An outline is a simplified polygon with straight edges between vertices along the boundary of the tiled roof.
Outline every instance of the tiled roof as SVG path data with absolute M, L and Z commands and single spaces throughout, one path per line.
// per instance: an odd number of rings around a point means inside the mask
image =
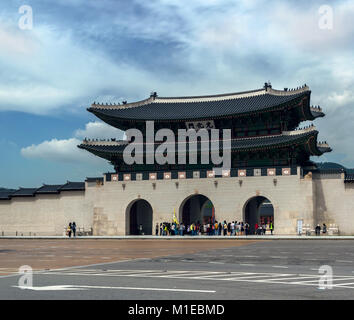
M 37 188 L 36 194 L 56 194 L 60 192 L 59 189 L 64 185 L 46 185 L 44 184 L 43 186 L 38 189 Z
M 1 188 L 0 193 L 0 200 L 7 200 L 11 199 L 11 195 L 17 190 L 13 189 L 9 189 Z
M 11 195 L 11 197 L 24 196 L 34 196 L 36 191 L 37 191 L 38 188 L 19 188 L 18 190 Z
M 62 185 L 59 189 L 59 191 L 72 191 L 85 190 L 85 183 L 83 182 L 72 182 L 68 181 L 66 184 Z
M 56 185 L 44 185 L 39 188 L 19 188 L 18 190 L 10 189 L 0 188 L 0 200 L 9 200 L 13 197 L 33 197 L 37 194 L 57 194 L 63 191 L 85 191 L 85 182 L 72 182 L 68 181 L 66 184 Z M 103 181 L 103 178 L 95 178 L 98 179 L 102 179 L 99 181 Z
M 264 136 L 241 138 L 231 140 L 231 147 L 232 151 L 244 151 L 262 149 L 266 149 L 287 146 L 295 144 L 301 141 L 304 141 L 311 136 L 317 136 L 318 132 L 314 127 L 309 127 L 308 129 L 285 132 L 282 134 L 270 136 Z M 92 141 L 87 143 L 82 143 L 79 148 L 85 149 L 93 153 L 101 155 L 105 153 L 108 157 L 123 153 L 126 144 L 124 144 L 120 141 L 113 142 L 108 140 L 106 145 L 102 140 L 96 143 Z M 157 148 L 160 143 L 155 143 L 155 148 Z
M 303 97 L 310 94 L 310 90 L 306 86 L 297 90 L 291 91 L 281 91 L 270 89 L 262 89 L 239 93 L 211 96 L 174 98 L 152 97 L 142 101 L 129 104 L 117 105 L 103 105 L 94 103 L 88 110 L 105 121 L 110 118 L 136 120 L 166 120 L 203 119 L 220 117 L 229 115 L 246 114 L 259 111 L 270 110 L 280 105 L 283 105 L 291 102 L 296 103 Z M 312 115 L 320 116 L 321 112 L 314 111 Z

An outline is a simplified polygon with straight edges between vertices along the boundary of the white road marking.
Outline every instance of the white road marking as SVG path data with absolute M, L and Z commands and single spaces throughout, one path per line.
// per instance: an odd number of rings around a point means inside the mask
M 256 275 L 252 274 L 254 275 L 244 276 L 243 276 L 228 278 L 221 279 L 224 280 L 237 281 L 242 280 L 246 280 L 244 279 L 251 280 L 265 280 L 263 279 L 258 279 L 261 278 L 266 278 L 270 276 L 268 275 Z M 278 277 L 282 275 L 280 275 L 274 275 L 271 277 Z M 267 279 L 269 280 L 271 279 Z
M 78 285 L 55 285 L 53 286 L 34 287 L 30 287 L 12 286 L 17 288 L 36 291 L 53 291 L 72 290 L 76 290 L 99 289 L 106 289 L 125 290 L 129 290 L 152 291 L 161 291 L 178 292 L 182 292 L 205 293 L 215 293 L 215 290 L 208 290 L 186 289 L 181 289 L 175 288 L 171 289 L 167 288 L 155 288 L 133 287 L 122 287 L 100 286 Z
M 271 266 L 274 268 L 289 268 L 286 266 Z
M 54 285 L 52 286 L 33 287 L 19 286 L 13 286 L 11 287 L 19 288 L 23 290 L 44 291 L 54 291 L 73 290 L 86 290 L 83 288 L 78 287 L 80 286 L 66 285 Z
M 313 286 L 317 286 L 321 275 L 315 274 L 300 274 L 278 273 L 266 273 L 244 272 L 212 271 L 198 271 L 192 270 L 188 271 L 178 270 L 108 270 L 107 271 L 90 269 L 82 270 L 77 269 L 70 272 L 69 270 L 62 272 L 57 271 L 43 272 L 38 274 L 53 275 L 63 275 L 86 276 L 122 277 L 153 278 L 192 280 L 205 280 L 224 281 L 247 282 L 271 284 L 300 285 Z M 339 275 L 333 277 L 333 287 L 346 288 L 354 289 L 354 281 L 353 283 L 354 276 L 347 276 Z M 338 281 L 346 281 L 348 282 L 341 283 Z M 85 288 L 82 286 L 72 286 L 75 287 L 80 287 Z M 111 287 L 103 287 L 107 289 Z
M 283 278 L 272 279 L 272 281 L 275 280 L 275 281 L 282 280 L 291 280 L 295 279 L 295 280 L 304 278 L 305 279 L 317 278 L 318 280 L 320 276 L 316 276 L 317 275 L 312 276 L 310 275 L 302 276 L 298 275 L 300 276 L 287 277 Z
M 301 284 L 317 282 L 319 281 L 320 277 L 318 279 L 312 280 L 306 280 L 297 282 L 297 281 L 291 283 L 294 284 Z M 353 280 L 354 278 L 354 277 L 347 277 L 343 278 L 332 278 L 333 282 L 338 281 L 349 280 Z M 344 285 L 348 284 L 349 285 L 353 283 L 340 283 L 337 285 Z
M 239 265 L 246 266 L 255 266 L 255 264 L 241 264 Z
M 350 263 L 353 263 L 353 261 L 345 260 L 336 260 L 336 262 Z

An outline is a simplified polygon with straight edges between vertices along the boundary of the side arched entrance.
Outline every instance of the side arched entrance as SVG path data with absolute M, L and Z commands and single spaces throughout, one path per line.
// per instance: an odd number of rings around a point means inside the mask
M 152 235 L 153 225 L 152 227 L 153 219 L 153 211 L 152 207 L 149 202 L 143 199 L 138 199 L 131 202 L 128 206 L 126 210 L 126 235 Z
M 272 223 L 274 229 L 274 209 L 272 203 L 265 197 L 261 196 L 253 197 L 247 201 L 244 207 L 244 222 L 247 222 L 250 226 L 250 234 L 256 234 L 256 224 L 261 225 L 265 224 L 268 231 L 271 223 Z

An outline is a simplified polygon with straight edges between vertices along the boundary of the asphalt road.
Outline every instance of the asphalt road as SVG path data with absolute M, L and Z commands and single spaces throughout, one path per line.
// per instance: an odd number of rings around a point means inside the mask
M 231 247 L 210 250 L 204 249 L 196 253 L 178 254 L 172 252 L 164 257 L 154 258 L 143 258 L 118 262 L 40 272 L 33 275 L 33 286 L 25 289 L 19 287 L 19 275 L 0 277 L 0 299 L 123 299 L 144 299 L 148 300 L 173 299 L 189 300 L 208 299 L 216 300 L 233 299 L 237 300 L 250 299 L 354 299 L 354 244 L 352 240 L 319 241 L 305 240 L 275 240 L 252 243 L 243 246 Z M 320 266 L 330 266 L 333 271 L 332 288 L 321 288 L 322 285 L 331 284 L 319 272 Z

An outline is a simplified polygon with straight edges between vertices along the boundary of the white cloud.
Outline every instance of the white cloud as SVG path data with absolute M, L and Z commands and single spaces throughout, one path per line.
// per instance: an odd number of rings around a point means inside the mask
M 114 62 L 101 51 L 79 46 L 69 31 L 58 32 L 47 26 L 37 26 L 25 37 L 21 32 L 0 23 L 0 40 L 4 39 L 5 43 L 1 43 L 0 58 L 0 66 L 5 77 L 0 78 L 0 111 L 8 110 L 15 111 L 21 111 L 38 114 L 48 114 L 57 109 L 67 107 L 66 112 L 78 110 L 79 107 L 86 106 L 94 100 L 101 100 L 103 92 L 111 92 L 110 98 L 114 102 L 121 98 L 121 92 L 134 97 L 140 90 L 140 83 L 148 83 L 151 76 L 145 70 L 137 70 L 134 66 L 123 63 Z M 107 94 L 102 97 L 107 99 Z M 141 90 L 144 94 L 146 90 Z
M 105 123 L 97 121 L 93 122 L 90 122 L 85 125 L 85 129 L 79 129 L 75 131 L 75 137 L 80 138 L 91 138 L 89 139 L 96 138 L 101 138 L 108 139 L 113 138 L 122 139 L 124 133 L 120 130 L 113 127 Z
M 352 122 L 343 120 L 354 115 L 351 105 L 353 101 L 354 73 L 353 46 L 354 26 L 352 22 L 354 7 L 353 1 L 331 1 L 334 11 L 334 30 L 320 30 L 318 26 L 320 1 L 308 2 L 300 1 L 256 0 L 252 1 L 180 0 L 134 1 L 127 11 L 118 10 L 109 16 L 96 1 L 84 2 L 77 0 L 76 4 L 81 3 L 97 10 L 97 19 L 86 21 L 83 17 L 79 35 L 92 36 L 98 47 L 86 46 L 85 41 L 77 41 L 74 30 L 61 26 L 57 27 L 36 24 L 34 30 L 25 37 L 20 32 L 0 24 L 0 38 L 8 44 L 5 48 L 1 44 L 0 56 L 6 63 L 0 63 L 0 67 L 5 77 L 0 78 L 0 110 L 13 110 L 46 114 L 55 109 L 71 106 L 67 111 L 94 101 L 113 102 L 125 99 L 129 101 L 146 97 L 151 90 L 156 90 L 161 95 L 194 95 L 227 92 L 257 88 L 269 79 L 275 88 L 294 87 L 307 83 L 312 91 L 312 104 L 320 104 L 328 115 L 323 119 L 317 120 L 323 140 L 327 139 L 330 144 L 338 143 L 340 147 L 332 146 L 354 159 L 354 152 L 349 141 L 344 144 L 342 135 L 352 131 Z M 152 55 L 146 54 L 146 66 L 136 63 L 135 58 L 142 50 L 156 44 L 161 50 L 170 49 L 167 68 L 159 68 L 159 61 Z M 92 124 L 72 135 L 74 139 L 86 137 L 94 137 L 101 127 Z M 123 54 L 114 58 L 109 54 L 116 49 L 124 48 L 126 39 L 137 42 L 138 46 L 133 46 Z M 343 109 L 342 131 L 336 130 L 337 120 L 330 119 L 331 111 Z M 137 2 L 140 15 L 132 9 Z M 154 61 L 158 67 L 149 70 Z M 169 66 L 176 69 L 177 73 L 170 70 Z M 52 140 L 54 144 L 60 148 L 59 143 Z M 114 48 L 110 48 L 109 40 Z
M 60 139 L 62 140 L 55 139 L 47 140 L 37 145 L 32 145 L 21 149 L 21 155 L 27 158 L 41 159 L 58 162 L 86 162 L 98 164 L 108 161 L 99 158 L 82 149 L 77 147 L 83 140 L 79 140 L 86 137 L 89 138 L 107 139 L 112 138 L 123 139 L 123 132 L 102 122 L 94 121 L 96 122 L 90 122 L 85 125 L 85 129 L 79 129 L 74 132 L 74 137 L 67 139 Z
M 78 161 L 84 161 L 87 155 L 81 150 L 76 147 L 81 141 L 75 138 L 69 138 L 71 139 L 61 140 L 53 139 L 49 141 L 45 141 L 37 145 L 32 145 L 21 149 L 21 153 L 24 157 L 29 158 L 36 158 L 48 160 L 53 161 L 65 162 Z

